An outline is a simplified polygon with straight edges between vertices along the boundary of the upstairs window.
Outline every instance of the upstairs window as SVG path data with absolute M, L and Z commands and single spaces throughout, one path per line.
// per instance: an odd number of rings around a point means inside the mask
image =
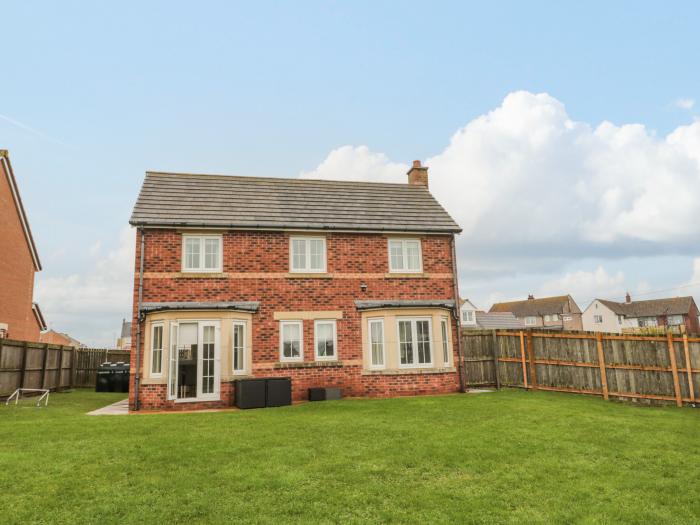
M 183 245 L 182 268 L 182 272 L 222 272 L 222 237 L 219 235 L 188 235 L 183 235 Z
M 422 264 L 421 241 L 418 239 L 389 239 L 389 264 L 390 272 L 401 273 L 418 273 L 422 272 Z
M 536 325 L 537 321 L 537 318 L 534 316 L 527 316 L 529 317 L 525 317 L 525 324 L 528 326 L 532 326 Z
M 326 273 L 326 239 L 322 237 L 290 237 L 290 271 L 301 273 Z
M 472 323 L 474 320 L 474 312 L 470 310 L 463 310 L 462 313 L 462 321 L 466 323 Z
M 669 315 L 667 318 L 667 324 L 670 326 L 678 326 L 683 324 L 683 316 L 681 315 Z
M 603 319 L 602 315 L 594 315 L 593 318 L 595 324 L 602 324 L 603 320 Z

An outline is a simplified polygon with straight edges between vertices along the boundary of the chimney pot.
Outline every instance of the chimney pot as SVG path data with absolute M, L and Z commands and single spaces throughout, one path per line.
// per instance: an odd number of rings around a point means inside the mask
M 631 296 L 629 292 L 627 292 L 625 298 L 625 302 L 627 303 L 631 303 Z
M 407 172 L 408 178 L 408 183 L 411 185 L 419 185 L 428 188 L 428 167 L 422 166 L 421 161 L 419 160 L 414 160 L 411 169 Z
M 528 300 L 534 300 L 534 295 L 530 294 L 528 296 Z

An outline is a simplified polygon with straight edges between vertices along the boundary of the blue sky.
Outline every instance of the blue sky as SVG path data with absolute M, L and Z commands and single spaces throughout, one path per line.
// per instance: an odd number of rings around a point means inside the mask
M 700 97 L 700 72 L 696 65 L 698 5 L 694 3 L 608 2 L 566 3 L 544 2 L 322 2 L 149 2 L 91 3 L 7 2 L 2 5 L 3 29 L 0 33 L 3 81 L 0 85 L 0 148 L 8 148 L 45 269 L 38 277 L 37 294 L 53 327 L 93 344 L 109 344 L 123 316 L 129 316 L 130 291 L 121 268 L 128 257 L 128 218 L 144 173 L 148 169 L 294 177 L 302 174 L 371 178 L 348 167 L 331 172 L 319 168 L 331 153 L 344 146 L 366 146 L 382 165 L 434 158 L 433 177 L 453 182 L 467 195 L 474 171 L 486 161 L 458 165 L 443 158 L 456 131 L 504 106 L 512 124 L 522 112 L 548 112 L 560 103 L 566 109 L 561 118 L 595 129 L 603 122 L 644 125 L 644 136 L 631 147 L 641 148 L 695 122 L 694 98 Z M 485 215 L 461 238 L 461 288 L 484 309 L 491 300 L 572 285 L 582 304 L 601 292 L 616 295 L 628 287 L 641 294 L 672 288 L 670 295 L 700 292 L 690 285 L 700 248 L 692 245 L 698 230 L 684 225 L 683 235 L 636 235 L 627 217 L 611 239 L 563 242 L 559 232 L 532 239 L 516 250 L 501 250 L 477 239 L 494 218 Z M 543 167 L 552 171 L 539 183 L 562 179 L 589 161 L 574 155 Z M 685 182 L 659 199 L 698 190 L 686 186 L 696 176 L 679 167 Z M 527 97 L 508 106 L 503 100 L 515 92 L 550 95 L 546 101 Z M 461 216 L 470 201 L 449 199 L 451 214 Z M 514 213 L 507 219 L 512 229 L 532 216 Z M 601 267 L 602 273 L 588 294 L 585 284 Z M 536 209 L 539 190 L 524 196 Z M 486 129 L 483 140 L 501 140 Z M 683 161 L 672 162 L 668 179 Z M 648 232 L 654 224 L 633 223 Z

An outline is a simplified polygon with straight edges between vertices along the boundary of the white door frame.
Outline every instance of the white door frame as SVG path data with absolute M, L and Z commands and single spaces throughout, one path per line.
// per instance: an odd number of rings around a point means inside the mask
M 219 320 L 187 319 L 179 319 L 170 323 L 170 345 L 167 398 L 176 402 L 190 402 L 220 400 L 221 354 L 221 329 Z M 177 393 L 179 386 L 178 364 L 179 364 L 177 344 L 179 340 L 179 330 L 182 323 L 197 324 L 197 393 L 196 397 L 177 399 Z M 203 330 L 205 326 L 214 326 L 214 387 L 212 393 L 202 394 L 203 350 Z

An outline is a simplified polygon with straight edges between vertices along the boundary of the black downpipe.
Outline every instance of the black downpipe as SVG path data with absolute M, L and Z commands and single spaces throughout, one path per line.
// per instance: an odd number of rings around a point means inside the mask
M 457 345 L 459 364 L 458 368 L 460 383 L 460 392 L 466 392 L 466 365 L 464 361 L 462 350 L 462 333 L 459 314 L 460 310 L 460 298 L 458 284 L 458 275 L 456 251 L 456 239 L 453 233 L 452 238 L 453 275 L 455 300 L 455 305 L 453 313 L 457 329 Z
M 134 386 L 134 410 L 138 411 L 140 408 L 139 392 L 140 380 L 141 331 L 142 322 L 141 305 L 142 307 L 143 284 L 144 256 L 145 237 L 143 227 L 138 227 L 137 230 L 140 236 L 140 253 L 139 280 L 137 310 L 137 323 L 136 344 L 135 348 L 136 352 Z

